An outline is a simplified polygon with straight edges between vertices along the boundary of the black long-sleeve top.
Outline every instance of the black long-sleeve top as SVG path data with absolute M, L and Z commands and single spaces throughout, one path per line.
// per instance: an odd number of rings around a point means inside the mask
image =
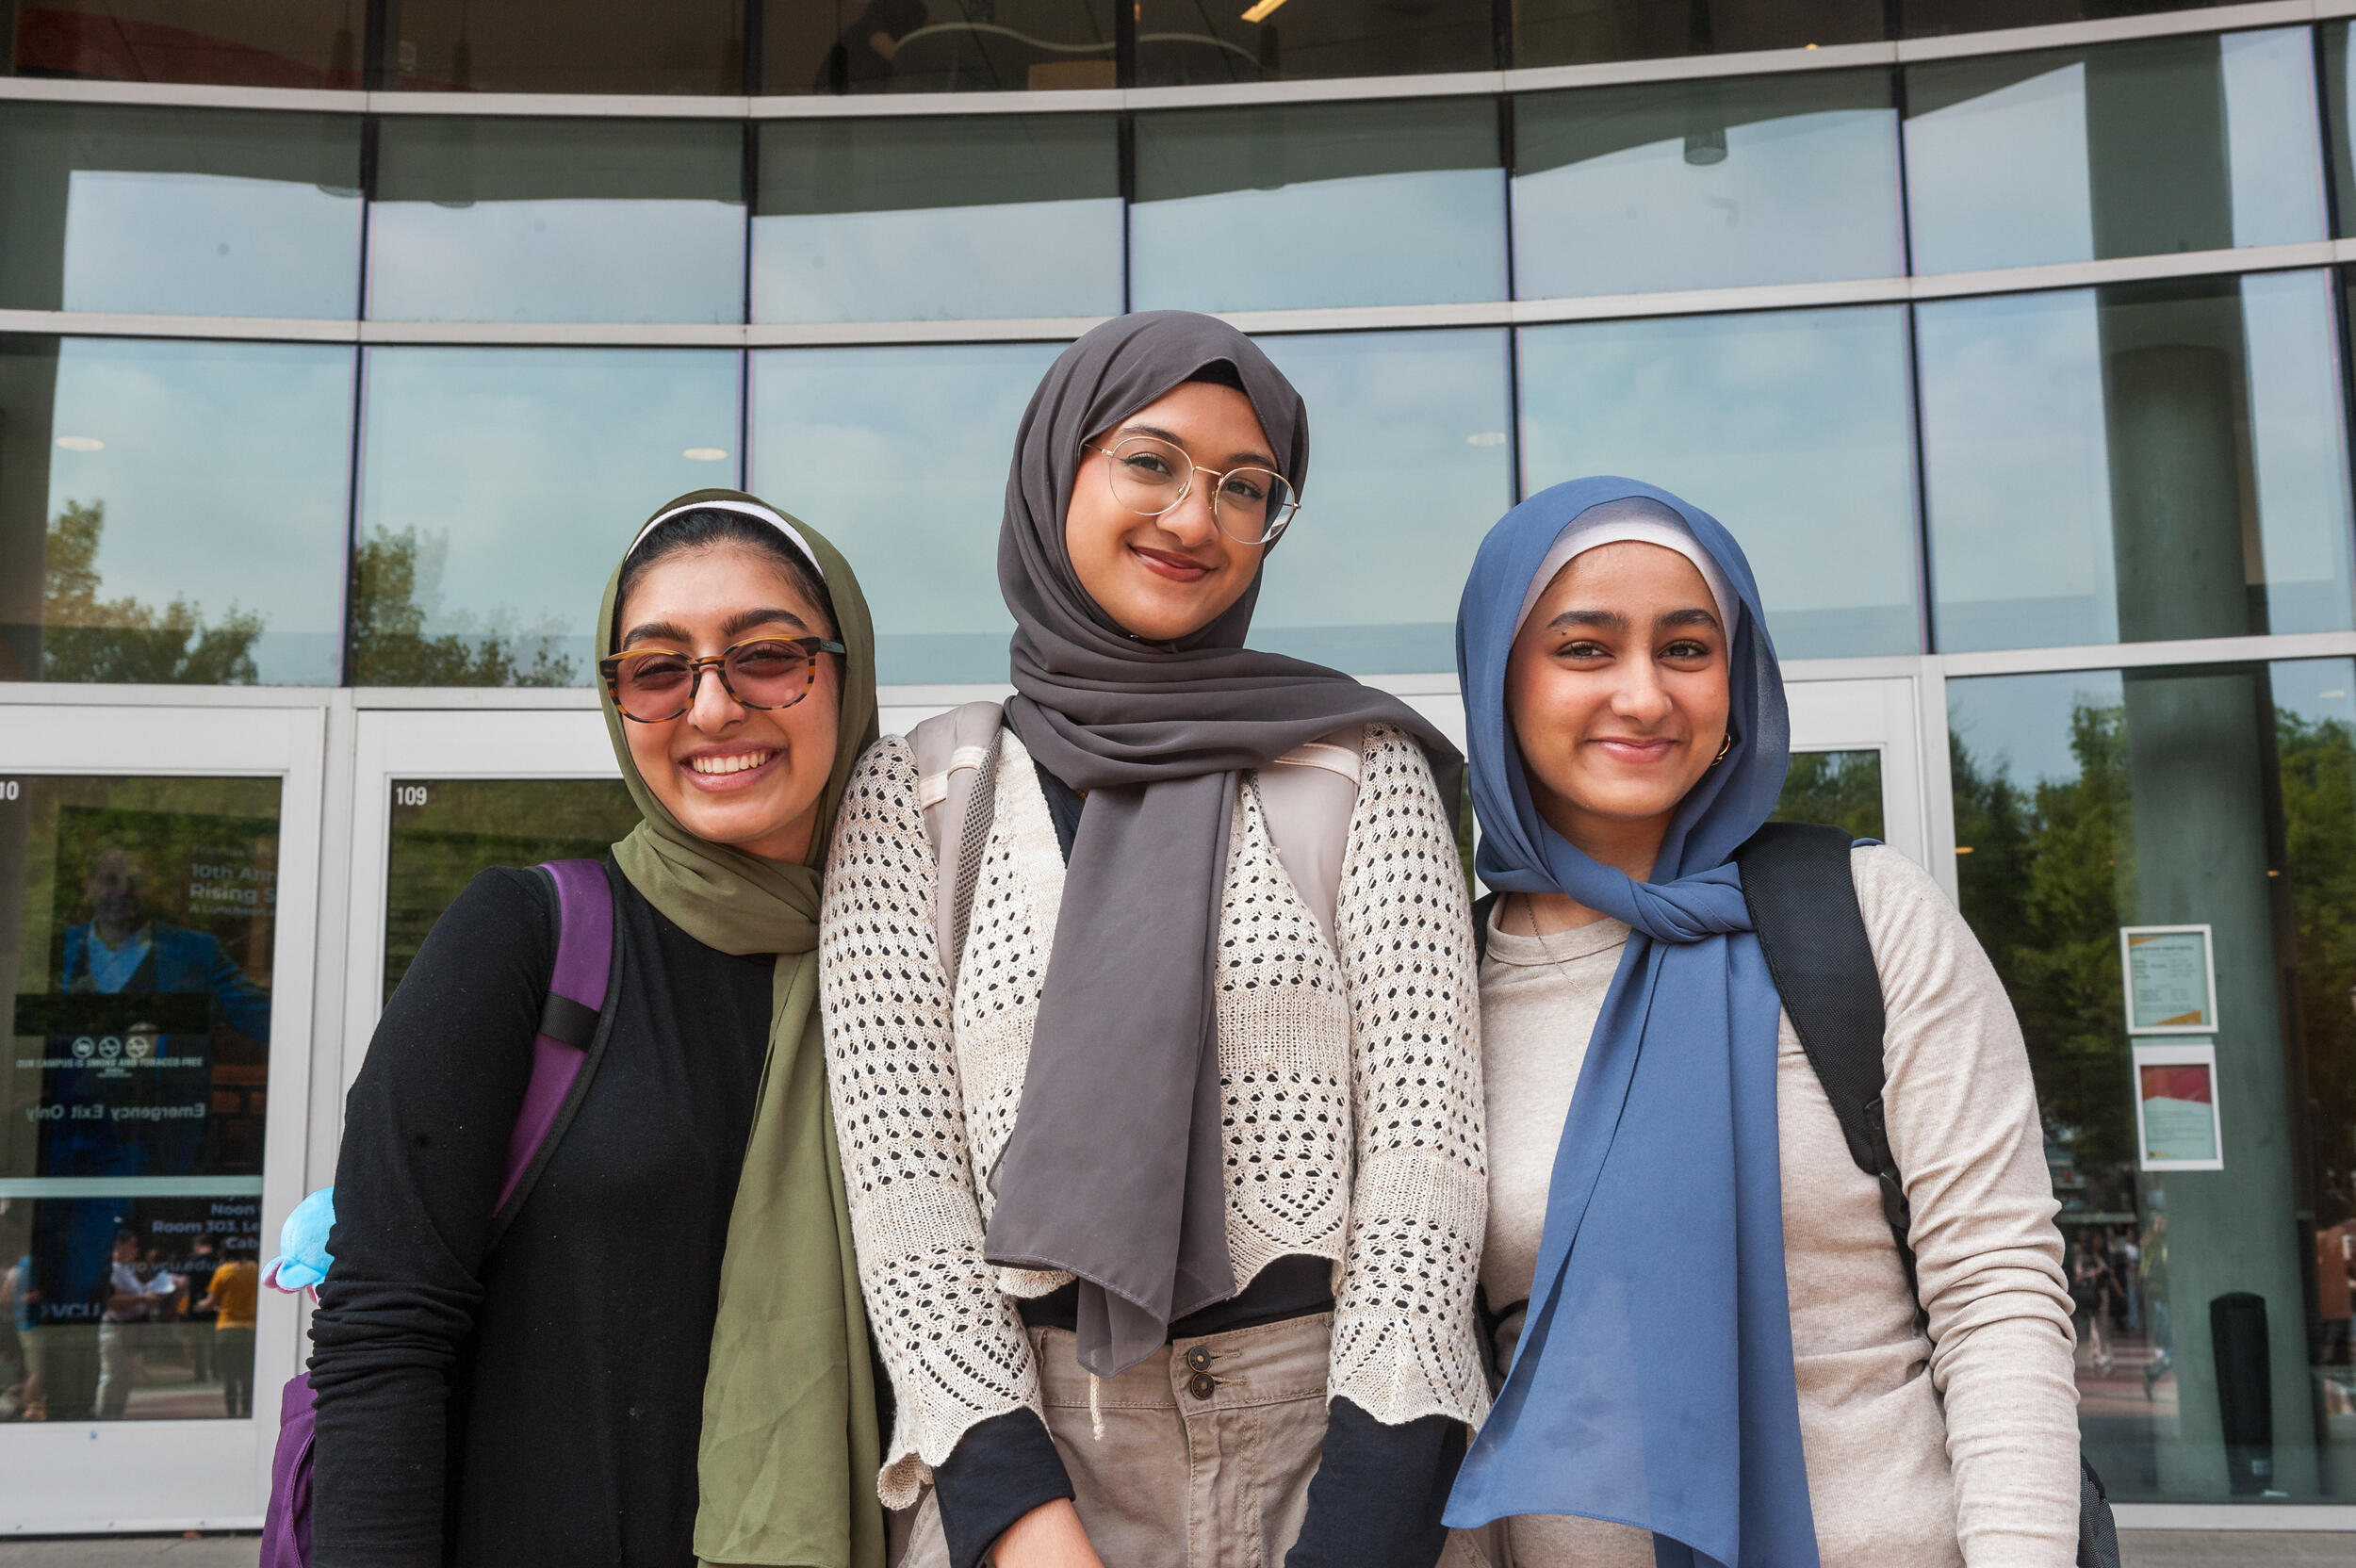
M 1285 1568 L 1431 1568 L 1446 1544 L 1441 1515 L 1467 1445 L 1464 1427 L 1443 1416 L 1426 1416 L 1396 1426 L 1383 1424 L 1345 1397 L 1331 1401 L 1320 1465 L 1311 1483 L 1301 1532 L 1285 1559 Z M 1075 1493 L 1043 1422 L 1030 1410 L 1017 1410 L 980 1422 L 968 1429 L 934 1478 L 952 1568 L 973 1568 L 1005 1530 L 1037 1507 Z M 1318 1257 L 1288 1256 L 1272 1261 L 1236 1296 L 1170 1325 L 1171 1338 L 1199 1336 L 1333 1310 L 1332 1264 Z M 1061 852 L 1069 861 L 1084 800 L 1068 783 L 1034 762 Z M 1072 1286 L 1021 1305 L 1025 1323 L 1072 1328 L 1077 1291 Z
M 486 1251 L 487 1233 L 554 956 L 553 891 L 533 873 L 498 869 L 477 876 L 437 923 L 386 1009 L 350 1096 L 336 1179 L 333 1265 L 313 1320 L 312 1380 L 317 1394 L 314 1561 L 321 1568 L 564 1564 L 693 1568 L 698 1428 L 722 1255 L 767 1043 L 774 959 L 723 955 L 695 941 L 657 911 L 608 865 L 615 884 L 621 988 L 602 1060 L 579 1109 L 507 1233 Z

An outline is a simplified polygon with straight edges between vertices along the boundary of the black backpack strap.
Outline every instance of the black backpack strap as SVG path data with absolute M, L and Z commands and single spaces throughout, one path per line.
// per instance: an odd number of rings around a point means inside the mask
M 1501 895 L 1498 891 L 1492 890 L 1473 902 L 1470 912 L 1477 965 L 1485 958 L 1494 910 Z
M 1879 1184 L 1883 1211 L 1900 1252 L 1911 1293 L 1915 1283 L 1908 1200 L 1889 1146 L 1882 1105 L 1885 1076 L 1882 1054 L 1886 1020 L 1881 987 L 1851 873 L 1852 836 L 1841 827 L 1771 822 L 1736 851 L 1745 900 L 1779 996 L 1841 1125 L 1854 1162 Z

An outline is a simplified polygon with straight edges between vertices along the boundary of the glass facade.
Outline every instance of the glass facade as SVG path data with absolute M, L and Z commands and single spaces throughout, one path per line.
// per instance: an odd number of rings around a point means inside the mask
M 354 351 L 331 345 L 0 336 L 0 669 L 7 679 L 184 684 L 327 684 L 338 679 Z
M 369 214 L 368 315 L 405 320 L 719 322 L 744 319 L 744 267 L 741 126 L 722 122 L 490 121 L 396 117 L 379 126 L 376 184 Z
M 354 313 L 361 236 L 361 124 L 352 117 L 10 102 L 0 112 L 0 308 L 276 318 L 348 318 Z
M 2079 1305 L 2081 1408 L 2087 1452 L 2119 1500 L 2346 1499 L 2356 1478 L 2356 1373 L 2350 1370 L 2351 1186 L 2349 1069 L 2356 1056 L 2345 882 L 2356 865 L 2356 662 L 2340 659 L 1992 677 L 1949 683 L 1960 901 L 2014 998 L 2036 1071 Z M 2203 931 L 2215 986 L 2199 1035 L 2142 1033 L 2134 951 L 2151 926 Z
M 0 1252 L 9 1261 L 13 1326 L 24 1367 L 14 1415 L 56 1423 L 248 1417 L 253 1412 L 280 811 L 276 779 L 48 776 L 0 779 L 0 990 L 11 998 L 10 1052 L 0 1080 Z
M 1521 97 L 1513 103 L 1513 232 L 1515 293 L 1529 299 L 1895 276 L 1906 271 L 1900 192 L 1898 123 L 1890 74 L 1879 71 L 1663 83 Z
M 1897 306 L 1866 306 L 1834 310 L 1666 318 L 1530 328 L 1521 332 L 1521 466 L 1525 494 L 1581 474 L 1622 473 L 1661 484 L 1712 513 L 1746 542 L 1779 650 L 1787 659 L 1914 652 L 1921 639 L 1905 310 Z
M 1951 650 L 2345 629 L 2351 626 L 2350 521 L 2345 426 L 2334 405 L 2342 380 L 2328 273 L 2294 271 L 1937 302 L 1918 307 L 1926 499 L 1937 591 L 1937 645 Z
M 1006 678 L 994 553 L 1014 433 L 1041 372 L 1086 322 L 1131 308 L 1232 312 L 1302 390 L 1316 439 L 1300 517 L 1268 563 L 1256 642 L 1391 685 L 1452 723 L 1452 615 L 1477 540 L 1517 498 L 1596 471 L 1658 481 L 1712 511 L 1750 549 L 1804 720 L 1780 813 L 1919 848 L 1955 890 L 2022 1015 L 2078 1292 L 2086 1449 L 2124 1502 L 2356 1502 L 2356 967 L 2340 881 L 2356 850 L 2356 548 L 2348 346 L 2356 274 L 2329 239 L 2356 237 L 2355 24 L 2154 3 L 1794 0 L 1240 1 L 1216 13 L 1167 0 L 696 0 L 673 8 L 287 0 L 262 12 L 212 0 L 24 1 L 1 11 L 0 448 L 1 966 L 14 965 L 15 1051 L 0 1075 L 0 1238 L 17 1338 L 0 1333 L 0 1419 L 222 1417 L 286 1375 L 208 1282 L 255 1252 L 295 1175 L 260 1158 L 272 1062 L 315 1151 L 333 1147 L 334 1077 L 447 900 L 481 866 L 597 853 L 634 815 L 588 727 L 594 605 L 615 547 L 657 504 L 691 488 L 744 484 L 826 531 L 857 564 L 874 607 L 891 724 Z M 319 711 L 348 843 L 281 776 L 19 737 L 19 711 Z M 2135 977 L 2197 926 L 2215 968 L 2201 1027 L 2148 1034 Z M 310 975 L 271 973 L 281 863 L 352 923 Z M 467 753 L 501 727 L 595 743 L 536 770 Z M 361 88 L 386 95 L 289 98 L 238 88 Z
M 1916 65 L 1906 70 L 1907 194 L 1915 270 L 1930 273 L 2289 243 L 2324 237 L 2326 224 L 2309 28 L 2145 40 L 2086 50 L 1979 57 Z
M 997 115 L 982 120 L 914 118 L 783 121 L 761 127 L 760 187 L 752 227 L 752 318 L 757 321 L 845 321 L 1112 315 L 1122 308 L 1123 225 L 1117 123 L 1111 115 Z
M 593 621 L 614 554 L 653 510 L 674 495 L 736 482 L 739 382 L 735 353 L 693 350 L 378 348 L 366 352 L 357 542 L 351 571 L 350 681 L 364 685 L 585 685 L 594 676 Z
M 1504 296 L 1504 181 L 1498 169 L 1497 110 L 1488 99 L 1426 99 L 1377 105 L 1295 105 L 1143 116 L 1137 121 L 1136 194 L 1130 220 L 1132 307 L 1218 311 L 1469 302 Z

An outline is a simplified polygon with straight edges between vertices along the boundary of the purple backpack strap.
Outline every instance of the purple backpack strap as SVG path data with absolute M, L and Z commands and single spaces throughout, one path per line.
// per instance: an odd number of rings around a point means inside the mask
M 547 861 L 539 869 L 552 880 L 558 899 L 559 939 L 549 988 L 535 1039 L 531 1078 L 511 1135 L 502 1184 L 494 1213 L 504 1218 L 525 1180 L 532 1173 L 559 1127 L 597 1037 L 614 970 L 614 924 L 613 892 L 602 862 L 586 859 Z

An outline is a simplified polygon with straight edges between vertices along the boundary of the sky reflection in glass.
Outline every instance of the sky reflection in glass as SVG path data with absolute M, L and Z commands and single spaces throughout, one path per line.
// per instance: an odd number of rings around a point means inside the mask
M 361 496 L 361 616 L 372 635 L 355 634 L 355 684 L 587 684 L 593 678 L 592 625 L 602 584 L 632 531 L 667 498 L 694 489 L 736 483 L 739 355 L 726 350 L 396 347 L 368 351 Z
M 753 308 L 756 321 L 846 321 L 1113 315 L 1121 309 L 1123 233 L 1115 124 L 1108 115 L 780 121 L 761 127 L 761 191 L 753 224 Z
M 1130 211 L 1132 307 L 1226 311 L 1486 301 L 1504 297 L 1504 180 L 1497 164 L 1497 112 L 1493 99 L 1398 100 L 1378 105 L 1289 105 L 1140 116 L 1137 132 L 1137 199 Z
M 1064 345 L 1022 343 L 767 350 L 753 354 L 750 412 L 750 482 L 755 492 L 825 531 L 855 564 L 874 609 L 879 678 L 886 682 L 1002 682 L 1007 678 L 1007 640 L 1013 628 L 996 587 L 997 542 L 1017 425 L 1037 384 Z
M 358 118 L 131 106 L 17 103 L 0 109 L 0 307 L 139 314 L 350 318 L 357 300 L 361 225 Z
M 2306 241 L 2324 237 L 2325 216 L 2310 31 L 2304 27 L 2139 41 L 2090 50 L 1988 57 L 1921 64 L 1907 68 L 1906 175 L 1915 271 L 1934 273 Z
M 1502 328 L 1409 333 L 1284 335 L 1257 340 L 1304 398 L 1312 433 L 1312 462 L 1301 512 L 1267 563 L 1251 644 L 1363 674 L 1432 672 L 1454 667 L 1454 614 L 1479 539 L 1513 503 L 1506 337 Z
M 744 256 L 741 126 L 730 122 L 412 120 L 391 116 L 381 128 L 378 194 L 369 218 L 368 315 L 380 319 L 718 323 L 743 320 Z
M 1937 593 L 1936 639 L 1942 651 L 2091 644 L 2156 637 L 2337 630 L 2350 626 L 2348 477 L 2328 273 L 2293 272 L 2100 290 L 2084 289 L 1926 303 L 1918 312 L 1926 501 Z M 2201 550 L 2208 577 L 2229 579 L 2235 602 L 2214 607 L 2156 591 L 2133 562 L 2122 592 L 2121 555 L 2162 531 L 2173 550 Z M 2138 483 L 2158 482 L 2170 498 L 2155 514 L 2116 493 L 2122 463 Z M 2119 534 L 2119 507 L 2135 513 L 2135 533 Z
M 1862 307 L 1572 324 L 1522 329 L 1520 359 L 1524 494 L 1584 475 L 1615 474 L 1652 482 L 1718 516 L 1743 545 L 1756 571 L 1778 651 L 1786 659 L 1913 653 L 1919 646 L 1909 400 L 1903 306 Z
M 1515 289 L 1525 299 L 1896 276 L 1906 271 L 1900 219 L 1897 122 L 1888 73 L 1876 71 L 1702 82 L 1677 82 L 1528 96 L 1515 100 L 1515 170 L 1513 183 Z
M 45 500 L 38 516 L 18 509 L 29 497 L 12 488 L 0 529 L 20 539 L 77 509 L 104 509 L 93 565 L 99 629 L 138 628 L 139 615 L 186 600 L 198 626 L 219 629 L 244 615 L 259 622 L 246 678 L 272 684 L 333 684 L 339 661 L 353 351 L 344 346 L 69 338 L 56 342 L 53 403 L 45 428 L 25 431 L 40 446 L 12 455 L 47 460 Z M 12 401 L 49 368 L 13 351 L 8 368 Z M 101 672 L 130 668 L 137 661 L 86 660 Z M 11 347 L 53 341 L 15 338 Z M 146 678 L 188 678 L 158 671 Z

